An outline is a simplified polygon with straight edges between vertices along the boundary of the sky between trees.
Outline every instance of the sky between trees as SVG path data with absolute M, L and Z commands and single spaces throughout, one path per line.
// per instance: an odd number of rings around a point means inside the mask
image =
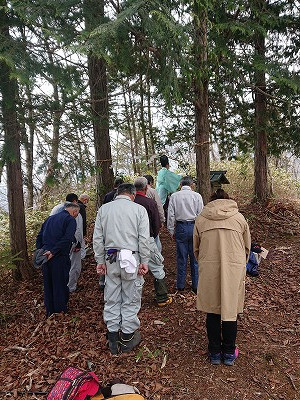
M 268 160 L 271 155 L 279 165 L 285 154 L 300 155 L 299 113 L 299 36 L 299 1 L 281 0 L 176 1 L 140 0 L 22 0 L 0 0 L 0 88 L 2 115 L 1 120 L 1 175 L 6 171 L 11 217 L 24 220 L 23 186 L 27 194 L 27 206 L 32 206 L 39 191 L 45 199 L 49 188 L 64 182 L 80 182 L 95 174 L 98 203 L 112 186 L 114 174 L 122 170 L 136 174 L 151 172 L 156 175 L 158 165 L 153 157 L 170 151 L 183 170 L 194 164 L 197 178 L 198 189 L 207 202 L 210 189 L 209 180 L 210 160 L 218 157 L 223 160 L 237 158 L 246 153 L 254 158 L 254 197 L 263 201 L 271 194 L 268 180 Z

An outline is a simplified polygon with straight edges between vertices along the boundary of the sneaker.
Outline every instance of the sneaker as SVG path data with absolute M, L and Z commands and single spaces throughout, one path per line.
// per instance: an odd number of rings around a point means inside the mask
M 209 353 L 209 359 L 211 364 L 214 365 L 220 365 L 221 363 L 221 353 L 214 353 L 216 354 Z
M 238 358 L 239 352 L 238 348 L 236 348 L 234 353 L 233 354 L 223 353 L 223 361 L 224 365 L 231 366 L 233 365 L 235 360 Z
M 125 353 L 129 352 L 140 343 L 141 339 L 141 336 L 139 330 L 129 334 L 124 334 L 126 333 L 121 332 L 121 337 L 120 344 L 121 352 Z
M 172 303 L 173 299 L 174 298 L 170 297 L 165 301 L 157 303 L 158 306 L 161 307 L 168 305 Z

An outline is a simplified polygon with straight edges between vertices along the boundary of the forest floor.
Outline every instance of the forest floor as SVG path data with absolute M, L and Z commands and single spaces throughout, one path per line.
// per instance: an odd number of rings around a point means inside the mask
M 242 206 L 241 210 L 248 219 L 253 239 L 269 250 L 268 258 L 261 263 L 259 278 L 247 277 L 245 311 L 238 321 L 238 344 L 241 354 L 233 367 L 210 365 L 207 358 L 207 343 L 205 325 L 205 315 L 197 311 L 195 305 L 196 297 L 190 289 L 180 293 L 175 291 L 176 265 L 175 256 L 176 250 L 165 229 L 161 235 L 169 290 L 173 297 L 173 305 L 160 309 L 154 303 L 153 280 L 150 275 L 146 278 L 140 314 L 142 341 L 139 347 L 131 353 L 112 356 L 106 348 L 105 329 L 102 317 L 103 295 L 99 290 L 93 257 L 85 260 L 79 283 L 85 288 L 81 291 L 70 296 L 70 312 L 66 315 L 57 315 L 46 320 L 43 299 L 42 281 L 40 274 L 30 283 L 13 284 L 9 274 L 0 278 L 0 398 L 45 399 L 45 395 L 32 394 L 28 392 L 47 392 L 55 382 L 59 374 L 67 367 L 71 365 L 86 369 L 92 364 L 102 384 L 117 378 L 128 384 L 134 384 L 147 399 L 159 400 L 286 399 L 300 399 L 300 289 L 299 285 L 300 263 L 300 207 L 292 203 L 273 202 L 265 208 L 255 205 Z

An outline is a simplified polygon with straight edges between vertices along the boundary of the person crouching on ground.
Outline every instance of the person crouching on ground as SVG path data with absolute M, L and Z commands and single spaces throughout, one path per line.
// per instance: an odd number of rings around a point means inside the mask
M 194 232 L 194 253 L 199 265 L 199 277 L 197 301 L 197 309 L 207 313 L 206 324 L 208 340 L 208 350 L 211 363 L 217 365 L 223 361 L 225 365 L 232 365 L 238 356 L 238 350 L 236 346 L 237 326 L 237 315 L 243 312 L 245 289 L 245 263 L 248 258 L 251 245 L 251 239 L 248 225 L 244 217 L 238 210 L 237 203 L 229 198 L 228 194 L 223 189 L 218 189 L 211 197 L 210 201 L 204 208 L 201 214 L 196 218 Z
M 129 352 L 140 343 L 141 338 L 139 330 L 140 324 L 138 315 L 141 305 L 141 297 L 144 280 L 143 276 L 148 272 L 148 262 L 150 254 L 149 243 L 149 220 L 146 208 L 134 202 L 136 190 L 132 184 L 121 184 L 118 188 L 115 200 L 101 206 L 97 214 L 93 238 L 93 244 L 98 274 L 107 276 L 104 291 L 104 309 L 103 316 L 108 330 L 107 335 L 109 348 L 112 354 L 120 352 Z

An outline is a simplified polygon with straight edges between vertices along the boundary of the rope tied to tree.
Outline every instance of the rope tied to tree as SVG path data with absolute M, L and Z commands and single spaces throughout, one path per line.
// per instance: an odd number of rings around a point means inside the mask
M 112 158 L 108 159 L 98 160 L 95 161 L 98 163 L 108 162 L 112 161 Z
M 203 141 L 205 142 L 201 142 L 195 143 L 194 147 L 199 147 L 203 146 L 207 144 L 210 144 L 210 141 Z

